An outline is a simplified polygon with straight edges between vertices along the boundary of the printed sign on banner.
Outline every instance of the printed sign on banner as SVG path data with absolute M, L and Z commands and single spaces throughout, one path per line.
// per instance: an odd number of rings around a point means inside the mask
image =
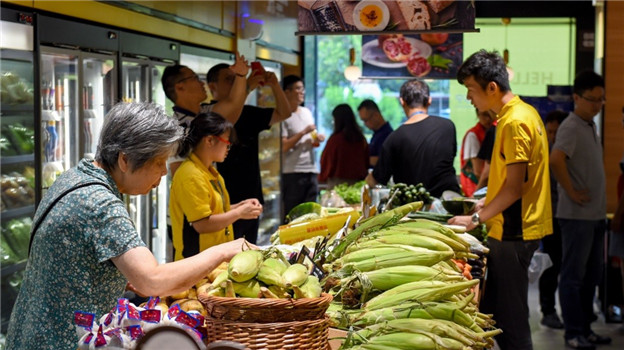
M 392 32 L 401 33 L 448 32 L 457 33 L 475 31 L 475 6 L 474 1 L 445 0 L 409 1 L 392 1 L 370 0 L 353 1 L 313 0 L 298 0 L 298 30 L 297 35 L 308 34 L 339 34 L 347 32 L 351 34 L 376 34 Z
M 398 34 L 366 35 L 362 36 L 362 76 L 370 78 L 387 78 L 391 79 L 402 78 L 455 79 L 458 69 L 462 62 L 463 34 L 435 33 L 408 35 Z

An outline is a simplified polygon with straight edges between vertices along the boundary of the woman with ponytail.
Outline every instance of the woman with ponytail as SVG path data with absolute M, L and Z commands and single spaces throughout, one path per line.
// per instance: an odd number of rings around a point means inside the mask
M 233 232 L 232 223 L 240 219 L 255 219 L 262 213 L 263 207 L 256 198 L 248 199 L 232 205 L 222 177 L 213 164 L 223 162 L 227 156 L 233 137 L 233 125 L 219 114 L 212 113 L 200 113 L 192 122 L 177 155 L 187 158 L 176 171 L 171 185 L 169 205 L 173 234 L 174 260 L 179 260 L 196 254 L 212 246 L 233 240 Z

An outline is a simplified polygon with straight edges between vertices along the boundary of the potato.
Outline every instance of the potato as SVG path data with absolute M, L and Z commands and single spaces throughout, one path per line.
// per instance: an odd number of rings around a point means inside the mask
M 195 287 L 196 289 L 203 285 L 212 282 L 207 278 L 208 277 L 204 278 L 199 281 L 195 284 Z
M 184 299 L 188 298 L 189 292 L 189 290 L 186 290 L 186 291 L 176 294 L 171 295 L 170 297 L 175 300 L 180 299 Z
M 212 288 L 212 285 L 209 283 L 207 283 L 197 288 L 197 295 L 208 293 Z
M 193 310 L 199 311 L 202 315 L 206 316 L 206 312 L 202 304 L 197 300 L 188 300 L 180 304 L 181 309 L 186 312 Z

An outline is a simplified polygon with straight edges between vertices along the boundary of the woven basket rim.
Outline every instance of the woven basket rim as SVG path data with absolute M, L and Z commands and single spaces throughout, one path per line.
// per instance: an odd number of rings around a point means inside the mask
M 240 308 L 296 308 L 300 309 L 311 308 L 317 308 L 320 306 L 329 305 L 333 299 L 333 295 L 326 293 L 322 293 L 320 297 L 316 298 L 307 298 L 293 299 L 295 298 L 283 299 L 257 298 L 226 297 L 212 296 L 202 292 L 198 297 L 201 303 L 208 304 L 214 303 L 221 306 L 230 305 L 235 305 Z

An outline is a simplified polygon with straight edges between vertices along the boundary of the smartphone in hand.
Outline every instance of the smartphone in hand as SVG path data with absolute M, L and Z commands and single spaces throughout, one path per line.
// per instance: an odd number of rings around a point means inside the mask
M 253 61 L 252 63 L 251 61 L 252 76 L 260 75 L 264 75 L 265 74 L 265 70 L 261 63 L 258 61 Z M 259 85 L 264 86 L 264 81 L 261 81 Z

